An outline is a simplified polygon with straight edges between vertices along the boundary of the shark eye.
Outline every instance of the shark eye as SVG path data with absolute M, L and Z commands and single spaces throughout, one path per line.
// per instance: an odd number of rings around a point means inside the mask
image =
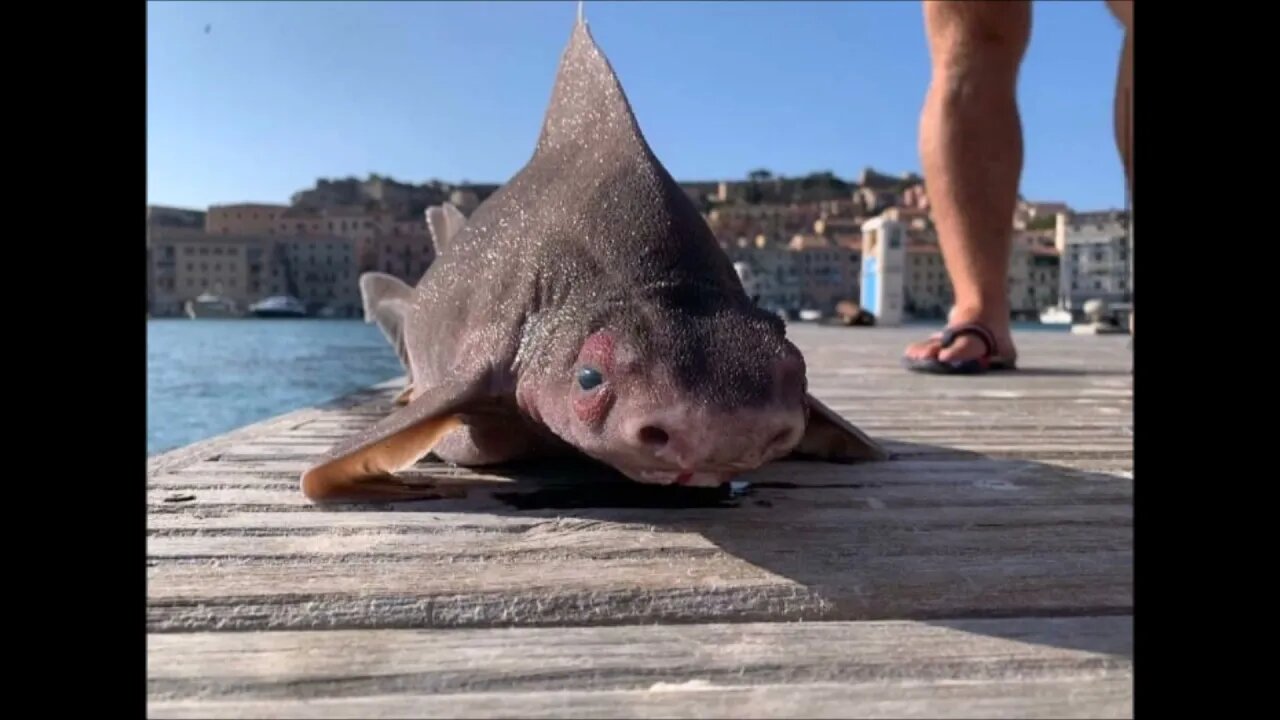
M 604 379 L 602 375 L 599 371 L 589 367 L 583 367 L 578 372 L 577 378 L 579 386 L 584 390 L 590 390 L 600 385 Z

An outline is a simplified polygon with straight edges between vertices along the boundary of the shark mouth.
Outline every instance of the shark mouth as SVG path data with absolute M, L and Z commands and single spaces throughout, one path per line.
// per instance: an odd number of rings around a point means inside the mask
M 677 485 L 695 487 L 716 487 L 728 482 L 733 478 L 734 473 L 728 472 L 661 471 L 655 470 L 647 470 L 627 474 L 634 480 L 647 484 L 670 485 Z

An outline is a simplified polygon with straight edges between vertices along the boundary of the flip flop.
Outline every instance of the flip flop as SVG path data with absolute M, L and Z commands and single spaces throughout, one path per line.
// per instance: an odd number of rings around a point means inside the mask
M 980 339 L 986 347 L 986 353 L 979 358 L 946 362 L 934 358 L 922 359 L 903 358 L 903 364 L 907 369 L 918 372 L 936 374 L 975 374 L 991 371 L 1003 371 L 1016 369 L 1016 361 L 1012 359 L 999 358 L 995 356 L 997 345 L 994 335 L 983 325 L 976 323 L 966 323 L 945 329 L 938 337 L 941 341 L 941 349 L 949 348 L 960 336 L 971 335 Z

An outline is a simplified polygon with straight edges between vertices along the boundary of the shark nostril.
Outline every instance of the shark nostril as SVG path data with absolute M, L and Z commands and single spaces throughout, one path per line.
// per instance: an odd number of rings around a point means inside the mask
M 666 445 L 669 440 L 669 436 L 667 432 L 660 428 L 653 426 L 644 426 L 639 432 L 639 438 L 642 444 L 655 448 L 660 448 Z

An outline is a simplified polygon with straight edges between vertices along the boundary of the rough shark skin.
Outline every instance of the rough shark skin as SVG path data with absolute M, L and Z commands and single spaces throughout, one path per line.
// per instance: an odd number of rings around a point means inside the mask
M 539 140 L 531 160 L 467 219 L 449 205 L 427 212 L 439 256 L 414 288 L 381 273 L 366 273 L 360 280 L 367 320 L 378 323 L 404 362 L 410 382 L 396 412 L 334 448 L 303 474 L 300 488 L 313 501 L 359 501 L 427 496 L 432 490 L 403 483 L 394 475 L 431 453 L 450 463 L 470 466 L 577 453 L 603 461 L 639 483 L 713 485 L 787 455 L 838 462 L 888 458 L 873 441 L 807 393 L 804 358 L 786 338 L 781 320 L 755 306 L 696 208 L 651 152 L 612 68 L 580 18 L 563 54 Z

